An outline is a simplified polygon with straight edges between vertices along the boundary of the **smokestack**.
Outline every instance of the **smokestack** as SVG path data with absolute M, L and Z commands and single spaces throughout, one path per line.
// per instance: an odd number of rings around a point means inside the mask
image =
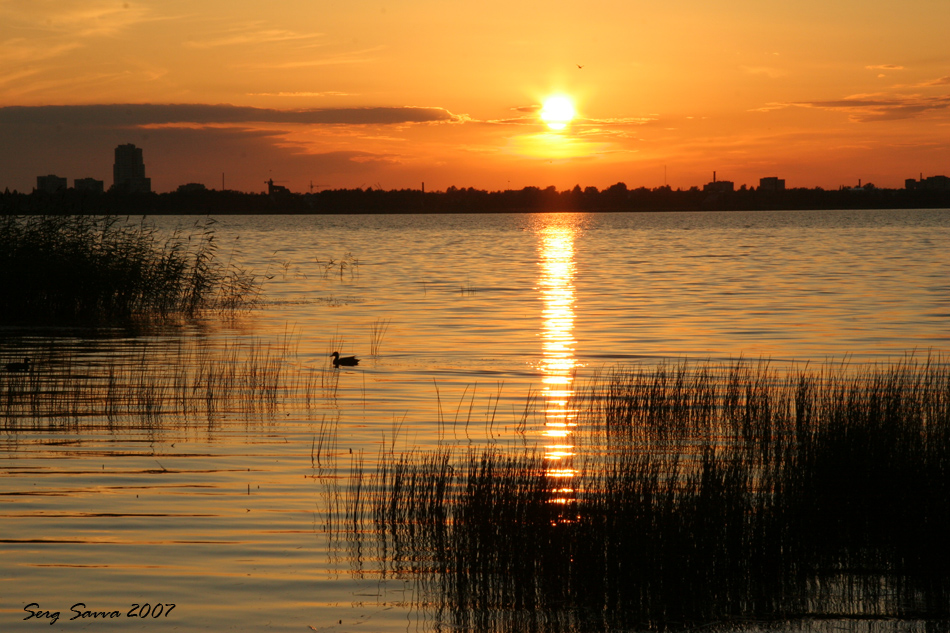
M 716 181 L 716 171 L 714 171 L 713 174 L 713 183 L 717 182 Z

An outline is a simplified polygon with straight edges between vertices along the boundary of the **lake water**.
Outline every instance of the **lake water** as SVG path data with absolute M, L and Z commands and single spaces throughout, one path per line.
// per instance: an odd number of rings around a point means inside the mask
M 950 353 L 950 210 L 723 213 L 280 216 L 215 217 L 220 257 L 229 258 L 263 278 L 264 303 L 248 314 L 138 332 L 6 329 L 0 344 L 3 364 L 30 355 L 36 364 L 33 374 L 0 376 L 4 405 L 0 438 L 0 630 L 44 630 L 59 613 L 55 629 L 136 630 L 424 631 L 451 628 L 417 607 L 412 580 L 375 573 L 376 550 L 358 551 L 337 529 L 356 471 L 371 471 L 380 455 L 445 446 L 538 446 L 553 464 L 572 453 L 570 395 L 584 381 L 619 364 L 696 360 L 767 359 L 776 367 L 833 362 L 866 363 Z M 196 392 L 199 372 L 224 363 L 244 377 L 218 380 L 215 392 Z M 359 367 L 333 369 L 330 352 L 359 356 Z M 161 230 L 191 226 L 192 218 L 154 218 Z M 87 612 L 119 612 L 106 620 L 78 615 Z M 42 394 L 25 403 L 24 392 Z

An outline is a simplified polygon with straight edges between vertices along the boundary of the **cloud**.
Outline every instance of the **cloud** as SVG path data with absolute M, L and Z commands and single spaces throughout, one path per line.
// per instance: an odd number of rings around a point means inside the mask
M 945 76 L 943 77 L 918 84 L 918 87 L 932 87 L 939 86 L 950 85 L 950 76 Z
M 600 119 L 576 117 L 571 121 L 571 128 L 582 130 L 596 130 L 600 132 L 604 127 L 611 128 L 623 128 L 633 126 L 640 126 L 652 123 L 658 120 L 657 115 L 645 115 L 647 116 L 633 117 L 601 118 Z M 486 121 L 484 123 L 496 125 L 518 125 L 537 126 L 541 124 L 536 116 L 544 106 L 537 104 L 531 105 L 517 106 L 510 108 L 514 112 L 522 113 L 529 116 L 516 117 Z
M 512 117 L 514 118 L 496 119 L 480 121 L 480 123 L 491 125 L 505 125 L 509 126 L 514 125 L 540 125 L 539 120 L 535 117 Z
M 318 125 L 386 125 L 420 123 L 460 122 L 465 118 L 454 114 L 443 108 L 407 106 L 395 107 L 370 107 L 285 110 L 226 105 L 184 104 L 111 104 L 107 105 L 25 106 L 0 107 L 0 125 L 14 125 L 35 124 L 133 128 L 138 127 L 176 124 L 223 125 L 263 123 Z
M 950 109 L 950 95 L 941 95 L 929 96 L 922 94 L 903 94 L 895 92 L 892 93 L 858 94 L 837 99 L 796 102 L 772 102 L 749 111 L 758 112 L 768 112 L 790 108 L 811 108 L 835 112 L 847 113 L 852 121 L 859 122 L 889 121 L 911 119 L 926 113 L 944 111 Z M 950 85 L 950 76 L 938 79 L 914 86 L 895 86 L 894 89 L 902 89 Z
M 906 68 L 900 65 L 884 64 L 879 65 L 871 65 L 865 66 L 865 69 L 872 70 L 903 70 Z
M 415 155 L 411 149 L 394 149 L 392 140 L 368 143 L 365 139 L 392 135 L 390 129 L 405 133 L 411 127 L 426 135 L 432 124 L 464 122 L 468 118 L 439 107 L 380 107 L 304 109 L 281 109 L 205 104 L 104 104 L 69 106 L 0 106 L 0 147 L 16 147 L 17 152 L 0 152 L 0 171 L 7 179 L 1 185 L 29 192 L 37 175 L 53 173 L 71 178 L 90 176 L 111 182 L 112 152 L 117 145 L 130 142 L 146 149 L 148 172 L 156 191 L 169 191 L 185 181 L 212 184 L 226 171 L 229 187 L 255 191 L 266 178 L 267 168 L 295 180 L 297 187 L 315 174 L 331 179 L 322 182 L 359 183 L 370 169 L 394 169 Z
M 250 45 L 289 42 L 299 43 L 303 41 L 314 40 L 323 37 L 324 33 L 300 33 L 282 29 L 264 28 L 256 24 L 235 29 L 219 36 L 203 40 L 192 40 L 184 42 L 184 46 L 197 49 L 206 49 L 230 46 L 245 46 Z
M 147 172 L 156 191 L 169 191 L 186 182 L 201 182 L 214 188 L 219 185 L 223 173 L 227 173 L 227 187 L 248 191 L 260 191 L 269 174 L 289 180 L 295 190 L 304 190 L 309 179 L 319 177 L 319 182 L 359 184 L 381 168 L 395 168 L 405 158 L 385 147 L 348 143 L 348 138 L 322 135 L 315 141 L 307 135 L 288 132 L 291 126 L 264 126 L 252 124 L 202 125 L 179 124 L 164 126 L 143 125 L 135 127 L 107 126 L 99 120 L 75 124 L 77 120 L 58 122 L 45 119 L 40 123 L 4 108 L 0 110 L 0 147 L 17 147 L 17 152 L 0 152 L 0 173 L 5 177 L 0 186 L 27 192 L 36 185 L 36 176 L 53 173 L 66 178 L 93 177 L 111 185 L 114 148 L 120 144 L 133 143 L 144 149 Z
M 258 62 L 240 65 L 237 67 L 259 70 L 287 70 L 335 65 L 366 63 L 375 60 L 374 54 L 384 50 L 385 46 L 376 46 L 370 48 L 342 53 L 319 58 L 278 62 Z
M 758 108 L 753 108 L 748 111 L 753 112 L 770 112 L 785 109 L 790 107 L 794 107 L 796 104 L 784 102 L 770 102 Z
M 55 35 L 59 37 L 105 37 L 112 36 L 142 22 L 164 19 L 140 2 L 119 2 L 112 0 L 31 0 L 27 2 L 0 2 L 0 19 L 11 28 L 27 30 L 35 40 L 36 35 Z
M 601 119 L 582 119 L 581 122 L 596 125 L 625 126 L 640 126 L 650 124 L 658 121 L 660 119 L 655 115 L 645 115 L 647 116 L 635 117 L 609 118 Z
M 62 42 L 55 44 L 39 43 L 23 38 L 15 38 L 0 42 L 0 63 L 22 66 L 24 64 L 32 64 L 61 56 L 72 52 L 81 46 L 78 42 Z
M 798 106 L 822 109 L 832 111 L 840 111 L 849 113 L 854 121 L 863 122 L 910 119 L 926 112 L 950 109 L 950 96 L 926 97 L 918 95 L 899 95 L 891 96 L 869 95 L 858 95 L 837 100 L 805 102 L 794 104 Z
M 152 81 L 157 74 L 149 70 L 159 61 L 138 56 L 139 41 L 135 36 L 136 30 L 148 23 L 176 20 L 174 16 L 160 15 L 158 9 L 141 2 L 124 2 L 112 0 L 0 0 L 0 16 L 4 37 L 0 44 L 0 75 L 0 99 L 6 103 L 47 102 L 64 94 L 82 95 L 103 94 L 102 86 L 106 83 L 129 90 L 134 81 Z M 95 62 L 89 61 L 104 50 L 110 51 L 107 58 Z M 12 69 L 29 71 L 29 75 L 11 72 Z
M 317 97 L 334 97 L 357 96 L 356 94 L 334 91 L 314 92 L 300 91 L 294 92 L 283 92 L 269 93 L 265 92 L 259 93 L 247 93 L 247 96 L 287 97 L 306 97 L 310 98 Z

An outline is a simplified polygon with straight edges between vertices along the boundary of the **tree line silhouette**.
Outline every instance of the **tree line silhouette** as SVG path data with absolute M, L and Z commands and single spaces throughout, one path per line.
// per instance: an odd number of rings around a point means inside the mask
M 744 188 L 734 191 L 675 190 L 667 186 L 650 189 L 643 187 L 632 189 L 620 182 L 601 190 L 591 187 L 559 191 L 553 186 L 542 188 L 530 186 L 521 189 L 496 191 L 450 187 L 444 191 L 425 191 L 418 189 L 383 190 L 378 188 L 330 189 L 309 193 L 280 192 L 273 194 L 207 189 L 192 189 L 163 193 L 131 193 L 112 190 L 102 193 L 69 189 L 51 193 L 40 191 L 25 193 L 6 191 L 0 195 L 0 214 L 271 214 L 484 213 L 570 211 L 596 212 L 665 211 L 854 209 L 889 208 L 950 208 L 950 190 L 924 190 L 876 188 L 831 190 L 798 188 L 781 191 L 769 191 Z

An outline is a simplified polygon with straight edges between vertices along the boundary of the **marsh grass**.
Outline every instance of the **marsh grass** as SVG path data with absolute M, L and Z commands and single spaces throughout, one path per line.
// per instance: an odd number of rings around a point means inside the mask
M 0 374 L 0 423 L 9 430 L 24 427 L 142 424 L 159 430 L 202 421 L 213 423 L 224 416 L 263 420 L 274 418 L 278 412 L 297 412 L 309 417 L 320 404 L 327 389 L 323 376 L 333 372 L 308 369 L 296 361 L 298 340 L 292 333 L 276 340 L 232 339 L 215 342 L 205 338 L 133 339 L 120 344 L 110 343 L 99 350 L 88 342 L 78 346 L 56 339 L 32 345 L 33 366 L 31 372 Z M 327 446 L 331 440 L 321 439 L 321 447 Z M 323 429 L 321 437 L 331 432 Z
M 333 459 L 336 454 L 339 422 L 339 414 L 329 417 L 324 415 L 321 419 L 313 438 L 311 446 L 311 467 L 317 476 L 323 475 L 336 464 Z
M 377 318 L 370 327 L 370 356 L 378 356 L 381 343 L 389 327 L 390 323 L 390 319 Z
M 144 221 L 136 223 L 114 216 L 1 216 L 0 221 L 0 317 L 6 323 L 36 322 L 109 324 L 131 320 L 194 316 L 203 311 L 234 311 L 254 304 L 259 294 L 259 286 L 254 277 L 239 267 L 230 258 L 222 263 L 212 220 L 194 226 L 191 233 L 186 235 L 179 231 L 163 237 L 155 228 Z
M 692 364 L 620 369 L 596 379 L 576 398 L 579 417 L 572 502 L 552 503 L 562 483 L 547 476 L 549 464 L 539 452 L 484 451 L 415 453 L 383 459 L 356 502 L 369 508 L 351 514 L 370 515 L 381 574 L 416 580 L 419 605 L 435 609 L 451 626 L 473 631 L 668 629 L 701 625 L 818 619 L 925 619 L 945 622 L 950 616 L 950 418 L 950 368 L 934 359 L 908 360 L 892 365 L 868 367 L 826 366 L 813 370 L 774 371 L 768 363 Z
M 345 272 L 349 270 L 349 277 L 351 280 L 359 277 L 359 259 L 354 256 L 351 252 L 346 252 L 340 259 L 329 258 L 325 261 L 315 257 L 315 263 L 322 267 L 323 271 L 322 275 L 324 279 L 329 279 L 331 275 L 338 275 L 340 280 L 343 281 Z

